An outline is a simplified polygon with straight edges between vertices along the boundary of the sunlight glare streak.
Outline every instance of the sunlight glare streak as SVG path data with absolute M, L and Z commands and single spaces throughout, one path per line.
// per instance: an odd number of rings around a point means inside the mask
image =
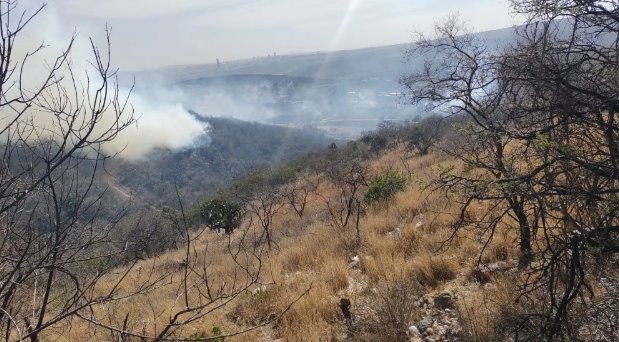
M 333 53 L 337 50 L 340 43 L 349 26 L 350 22 L 353 17 L 356 10 L 361 0 L 350 0 L 348 7 L 346 11 L 343 16 L 339 26 L 334 35 L 328 50 L 327 55 L 323 61 L 315 76 L 315 80 L 321 78 L 326 66 L 329 62 Z
M 330 45 L 329 52 L 333 52 L 337 49 L 342 38 L 347 29 L 354 14 L 361 0 L 350 0 L 348 7 L 336 32 Z

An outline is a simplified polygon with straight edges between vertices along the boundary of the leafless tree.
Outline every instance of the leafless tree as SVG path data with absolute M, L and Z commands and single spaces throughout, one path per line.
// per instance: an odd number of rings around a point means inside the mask
M 295 182 L 291 183 L 287 185 L 283 188 L 284 194 L 290 206 L 295 212 L 299 217 L 303 217 L 308 200 L 309 195 L 313 192 L 317 190 L 319 185 L 320 179 L 318 178 L 314 180 L 310 178 L 310 175 L 305 175 L 300 177 L 301 179 Z
M 460 125 L 462 139 L 445 151 L 463 161 L 467 170 L 482 169 L 484 173 L 455 172 L 451 169 L 444 170 L 435 184 L 436 188 L 455 194 L 461 194 L 461 208 L 458 220 L 454 225 L 454 232 L 469 225 L 478 225 L 488 233 L 490 242 L 499 222 L 510 216 L 515 218 L 520 234 L 521 264 L 525 265 L 530 262 L 532 253 L 531 230 L 526 207 L 526 197 L 512 187 L 509 181 L 527 172 L 516 165 L 520 162 L 519 153 L 507 154 L 506 149 L 515 147 L 516 139 L 503 133 L 512 122 L 510 117 L 504 115 L 506 92 L 505 85 L 499 78 L 502 64 L 497 51 L 493 51 L 483 39 L 468 32 L 464 24 L 454 15 L 437 28 L 437 36 L 429 38 L 421 36 L 410 54 L 427 57 L 427 61 L 421 71 L 402 77 L 402 82 L 410 91 L 410 97 L 414 103 L 426 103 L 451 115 L 467 115 L 470 119 L 467 123 Z M 488 201 L 494 203 L 493 216 L 471 217 L 469 207 L 477 201 Z
M 124 130 L 135 122 L 133 109 L 121 91 L 110 63 L 110 33 L 107 29 L 107 49 L 101 50 L 90 40 L 92 56 L 89 69 L 83 73 L 72 64 L 72 53 L 78 37 L 74 36 L 54 59 L 43 57 L 49 49 L 44 44 L 20 56 L 16 51 L 24 30 L 34 22 L 45 6 L 29 13 L 21 11 L 18 1 L 1 1 L 0 8 L 0 333 L 5 340 L 25 340 L 38 341 L 52 334 L 61 334 L 78 321 L 108 331 L 116 338 L 135 337 L 150 340 L 182 340 L 183 327 L 221 308 L 258 281 L 263 267 L 260 250 L 246 248 L 246 242 L 230 243 L 228 252 L 236 263 L 230 271 L 232 282 L 220 283 L 221 277 L 213 276 L 206 259 L 198 256 L 195 233 L 190 232 L 181 205 L 180 216 L 171 216 L 172 222 L 184 236 L 185 259 L 179 269 L 161 273 L 155 268 L 137 271 L 138 258 L 123 257 L 124 241 L 117 241 L 116 231 L 126 212 L 125 208 L 110 214 L 106 201 L 108 190 L 100 176 L 107 160 L 115 156 L 106 152 L 109 145 Z M 167 324 L 148 333 L 132 325 L 131 314 L 126 314 L 119 322 L 107 309 L 114 303 L 145 295 L 161 287 L 171 285 L 165 281 L 175 274 L 181 274 L 177 293 L 186 305 L 169 317 Z M 128 287 L 124 285 L 130 274 L 141 272 L 140 280 Z M 30 81 L 30 68 L 46 71 L 37 81 Z M 126 263 L 118 268 L 114 260 L 122 260 Z
M 144 340 L 169 341 L 195 341 L 184 329 L 189 325 L 197 322 L 230 304 L 241 295 L 250 291 L 252 287 L 265 285 L 263 274 L 267 266 L 264 262 L 265 245 L 252 238 L 252 223 L 238 229 L 235 239 L 229 234 L 225 253 L 233 260 L 233 269 L 218 272 L 214 271 L 208 256 L 212 252 L 208 247 L 201 251 L 199 240 L 210 228 L 206 227 L 199 231 L 192 230 L 188 224 L 180 194 L 177 188 L 177 197 L 180 210 L 169 213 L 169 220 L 178 230 L 183 232 L 184 244 L 184 258 L 178 265 L 170 265 L 173 269 L 164 273 L 163 277 L 178 276 L 179 282 L 157 285 L 157 288 L 167 286 L 175 289 L 175 297 L 183 304 L 178 307 L 174 306 L 172 310 L 158 311 L 152 308 L 154 320 L 165 317 L 167 321 L 160 326 L 154 325 L 153 330 L 148 333 L 141 330 L 139 326 L 131 325 L 132 309 L 126 308 L 123 321 L 118 323 L 112 319 L 99 315 L 93 310 L 77 313 L 80 318 L 99 328 L 109 332 L 111 337 L 115 339 L 137 338 Z M 259 324 L 238 331 L 209 338 L 201 336 L 201 340 L 219 340 L 244 334 L 277 321 L 297 302 L 310 291 L 311 287 L 302 293 L 286 307 L 274 315 L 267 317 Z
M 273 221 L 275 217 L 284 207 L 286 203 L 286 198 L 279 188 L 265 188 L 253 192 L 251 198 L 247 200 L 248 212 L 255 216 L 257 222 L 262 230 L 266 243 L 270 252 L 273 247 L 277 245 L 273 235 Z
M 423 70 L 402 79 L 415 102 L 428 102 L 452 114 L 465 114 L 469 123 L 461 126 L 461 142 L 448 151 L 463 162 L 463 170 L 449 169 L 442 173 L 436 184 L 451 196 L 462 195 L 461 209 L 455 228 L 474 226 L 487 229 L 487 244 L 498 227 L 517 222 L 520 231 L 521 265 L 528 265 L 534 255 L 537 261 L 528 268 L 527 281 L 523 284 L 521 301 L 532 300 L 541 292 L 546 300 L 535 312 L 529 312 L 514 329 L 516 339 L 578 339 L 580 329 L 571 325 L 576 312 L 591 304 L 593 293 L 591 282 L 594 278 L 617 270 L 607 268 L 600 271 L 593 263 L 611 260 L 619 251 L 617 184 L 617 144 L 619 104 L 619 4 L 615 1 L 577 0 L 571 1 L 549 0 L 541 1 L 513 0 L 514 9 L 529 17 L 527 24 L 516 31 L 516 40 L 511 44 L 492 46 L 478 37 L 463 31 L 461 23 L 453 18 L 440 27 L 437 39 L 422 39 L 414 52 L 430 58 Z M 490 210 L 474 218 L 469 209 L 471 204 L 480 200 L 490 203 Z
M 326 206 L 332 222 L 339 229 L 346 229 L 352 221 L 354 221 L 356 237 L 356 247 L 361 246 L 362 240 L 360 222 L 364 204 L 362 194 L 363 189 L 368 185 L 367 177 L 368 172 L 367 167 L 361 160 L 349 151 L 336 149 L 331 149 L 326 158 L 319 163 L 318 170 L 325 178 L 328 183 L 335 187 L 337 194 L 334 198 L 325 199 Z
M 103 152 L 103 147 L 134 121 L 132 109 L 121 95 L 110 66 L 109 51 L 101 51 L 92 42 L 93 68 L 82 84 L 80 73 L 74 69 L 70 59 L 76 36 L 72 37 L 61 53 L 49 62 L 39 82 L 28 80 L 27 72 L 46 51 L 45 44 L 20 56 L 16 51 L 23 31 L 45 7 L 40 8 L 32 13 L 20 12 L 18 1 L 0 1 L 0 110 L 2 117 L 0 130 L 2 158 L 0 162 L 0 257 L 0 328 L 6 339 L 17 338 L 38 341 L 43 331 L 92 305 L 116 299 L 115 291 L 96 294 L 92 292 L 102 275 L 102 264 L 111 256 L 119 252 L 110 247 L 112 240 L 110 234 L 124 212 L 105 220 L 101 220 L 103 191 L 97 190 L 96 175 L 110 156 Z M 84 265 L 98 265 L 96 272 L 83 271 Z

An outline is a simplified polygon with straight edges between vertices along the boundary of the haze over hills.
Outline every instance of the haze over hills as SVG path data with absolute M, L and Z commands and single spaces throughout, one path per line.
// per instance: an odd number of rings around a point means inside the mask
M 275 53 L 250 59 L 186 66 L 177 66 L 154 70 L 136 72 L 136 89 L 139 94 L 151 94 L 181 103 L 185 107 L 209 116 L 238 118 L 244 120 L 287 125 L 317 127 L 334 137 L 346 139 L 357 138 L 362 131 L 373 129 L 383 119 L 410 120 L 425 114 L 424 110 L 407 105 L 400 97 L 402 90 L 398 81 L 402 75 L 419 66 L 422 59 L 407 60 L 405 53 L 410 43 L 328 53 L 322 52 L 280 56 Z M 514 37 L 513 28 L 478 33 L 492 44 L 505 44 Z
M 402 74 L 416 65 L 421 60 L 406 61 L 403 53 L 412 46 L 411 42 L 402 44 L 371 47 L 360 49 L 336 51 L 331 53 L 318 51 L 301 54 L 266 56 L 258 56 L 252 59 L 247 59 L 232 61 L 221 61 L 219 69 L 215 62 L 196 65 L 174 66 L 151 70 L 134 71 L 138 87 L 147 86 L 139 81 L 157 81 L 170 84 L 209 77 L 250 74 L 257 75 L 272 74 L 314 78 L 321 74 L 323 78 L 349 80 L 379 78 L 390 84 L 397 81 Z M 514 30 L 511 26 L 502 29 L 480 32 L 474 34 L 491 42 L 508 42 L 514 38 Z
M 189 66 L 179 66 L 136 73 L 136 92 L 141 98 L 180 104 L 207 127 L 203 135 L 195 139 L 193 144 L 179 150 L 164 148 L 157 149 L 141 159 L 114 161 L 110 168 L 113 177 L 108 178 L 116 187 L 137 196 L 147 203 L 159 205 L 175 203 L 175 196 L 171 184 L 176 182 L 187 202 L 211 195 L 250 169 L 278 164 L 299 157 L 308 152 L 326 147 L 329 143 L 358 138 L 362 132 L 372 130 L 383 120 L 414 121 L 428 114 L 424 109 L 404 104 L 401 96 L 402 90 L 399 80 L 402 75 L 420 66 L 422 59 L 407 60 L 405 53 L 411 44 L 402 44 L 328 53 L 321 52 L 284 56 L 274 55 L 244 60 Z M 515 36 L 512 28 L 478 33 L 491 44 L 506 44 Z
M 131 1 L 59 0 L 45 17 L 43 0 L 13 0 L 0 7 L 0 152 L 0 335 L 6 341 L 215 341 L 219 342 L 330 341 L 458 342 L 529 341 L 619 341 L 619 12 L 618 0 L 597 0 L 347 1 L 225 0 Z M 528 23 L 520 28 L 468 34 L 466 21 L 453 14 L 436 23 L 434 36 L 422 35 L 411 49 L 405 44 L 332 52 L 337 49 L 402 41 L 391 34 L 413 20 L 424 33 L 423 20 L 465 7 L 479 25 L 508 17 Z M 109 25 L 101 39 L 62 34 L 77 7 L 90 24 L 109 17 L 128 22 L 120 35 L 137 43 L 122 50 L 120 62 L 113 62 Z M 144 61 L 143 66 L 201 60 L 215 63 L 138 72 L 135 89 L 126 84 L 114 65 Z M 247 51 L 262 51 L 262 56 L 232 62 L 216 56 L 248 56 Z M 273 48 L 293 51 L 329 48 L 329 52 L 283 55 Z M 498 2 L 512 9 L 499 16 Z

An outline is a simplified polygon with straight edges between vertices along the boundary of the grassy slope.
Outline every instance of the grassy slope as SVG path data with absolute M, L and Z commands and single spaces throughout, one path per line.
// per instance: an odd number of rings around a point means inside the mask
M 299 219 L 291 209 L 276 217 L 275 232 L 279 248 L 268 255 L 269 271 L 265 273 L 264 282 L 270 284 L 263 293 L 243 295 L 219 311 L 196 322 L 184 330 L 184 335 L 200 332 L 210 332 L 213 325 L 218 325 L 225 334 L 262 322 L 285 307 L 307 288 L 312 288 L 278 323 L 256 330 L 231 341 L 269 341 L 279 337 L 289 341 L 315 341 L 321 338 L 343 339 L 347 331 L 338 304 L 341 297 L 350 298 L 361 330 L 357 338 L 372 340 L 373 328 L 387 329 L 390 322 L 382 322 L 374 313 L 375 309 L 386 305 L 383 299 L 393 295 L 393 284 L 415 284 L 414 291 L 395 301 L 412 301 L 424 294 L 450 289 L 458 296 L 461 312 L 475 319 L 467 330 L 478 335 L 488 334 L 488 314 L 496 309 L 488 298 L 496 298 L 497 293 L 510 294 L 497 283 L 486 290 L 472 280 L 470 275 L 480 246 L 473 235 L 465 234 L 453 240 L 448 249 L 436 252 L 450 235 L 450 203 L 443 198 L 422 192 L 420 188 L 430 179 L 439 164 L 451 163 L 446 158 L 435 154 L 422 157 L 409 157 L 402 151 L 391 151 L 371 161 L 371 168 L 374 174 L 385 168 L 396 168 L 409 176 L 409 184 L 405 192 L 398 194 L 392 203 L 380 207 L 370 208 L 361 222 L 363 241 L 362 249 L 355 251 L 347 247 L 354 236 L 353 231 L 337 231 L 328 224 L 324 200 L 334 195 L 333 189 L 325 183 L 311 197 L 306 214 Z M 104 309 L 119 320 L 131 311 L 129 326 L 151 330 L 155 320 L 162 324 L 168 317 L 169 310 L 180 307 L 176 294 L 181 273 L 176 273 L 170 280 L 150 294 L 131 299 Z M 200 259 L 211 262 L 211 274 L 224 280 L 230 276 L 232 261 L 224 254 L 227 238 L 210 233 L 202 236 L 196 252 Z M 156 276 L 182 262 L 183 250 L 168 252 L 159 258 L 143 261 L 132 274 L 127 285 L 128 289 L 142 278 Z M 486 262 L 516 257 L 516 251 L 510 247 L 513 236 L 505 234 L 495 238 L 485 257 Z M 94 336 L 106 337 L 105 333 L 76 324 L 69 333 L 63 331 L 63 340 L 79 340 Z M 357 253 L 361 259 L 360 267 L 348 268 L 349 259 Z M 402 228 L 402 237 L 397 239 L 387 235 L 396 227 Z M 421 312 L 410 312 L 411 324 L 420 318 Z M 241 232 L 236 232 L 232 238 L 236 239 Z

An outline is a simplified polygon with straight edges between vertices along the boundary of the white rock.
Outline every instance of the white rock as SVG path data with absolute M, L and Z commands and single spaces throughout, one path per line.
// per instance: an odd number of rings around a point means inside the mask
M 391 231 L 387 234 L 395 238 L 400 238 L 401 236 L 401 228 L 398 227 Z
M 257 295 L 265 293 L 267 290 L 266 286 L 261 286 L 251 290 L 252 294 Z
M 422 335 L 417 327 L 418 326 L 413 325 L 408 328 L 408 333 L 410 337 L 419 337 Z
M 358 266 L 360 261 L 360 260 L 359 256 L 354 256 L 351 258 L 351 262 L 349 264 L 349 268 L 353 268 Z

